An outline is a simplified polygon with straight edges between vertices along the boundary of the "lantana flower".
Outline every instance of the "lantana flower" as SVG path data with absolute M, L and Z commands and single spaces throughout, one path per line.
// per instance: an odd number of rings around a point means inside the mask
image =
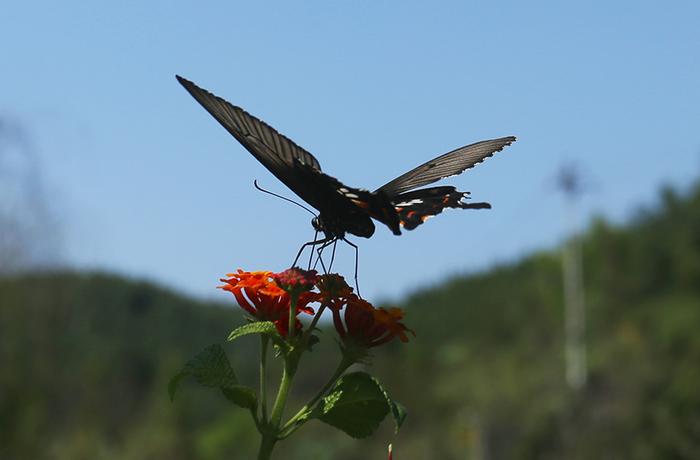
M 240 306 L 254 318 L 261 321 L 269 321 L 273 322 L 282 336 L 287 336 L 289 319 L 290 297 L 289 293 L 280 287 L 274 280 L 275 274 L 269 271 L 247 272 L 239 269 L 236 273 L 227 274 L 227 278 L 220 279 L 225 283 L 221 288 L 232 293 Z M 307 305 L 315 299 L 300 292 L 296 307 L 295 317 L 296 321 L 294 326 L 297 330 L 301 328 L 301 324 L 296 316 L 301 313 L 313 314 L 314 310 Z
M 282 336 L 287 337 L 290 318 L 290 307 L 292 299 L 296 299 L 296 311 L 294 312 L 295 330 L 299 330 L 302 326 L 297 317 L 300 313 L 314 314 L 314 310 L 307 305 L 313 302 L 319 302 L 322 308 L 329 308 L 332 312 L 333 322 L 346 350 L 354 349 L 362 356 L 366 350 L 386 343 L 397 337 L 403 342 L 408 342 L 408 332 L 414 333 L 401 322 L 404 314 L 402 310 L 397 308 L 375 308 L 372 304 L 356 295 L 341 275 L 335 274 L 326 274 L 319 276 L 315 270 L 304 270 L 297 268 L 292 268 L 279 273 L 267 271 L 247 272 L 240 269 L 221 280 L 225 283 L 221 288 L 232 293 L 241 307 L 257 320 L 273 322 Z M 312 329 L 318 319 L 318 314 L 311 324 Z
M 333 319 L 334 325 L 344 344 L 351 347 L 368 348 L 375 347 L 386 343 L 397 337 L 403 342 L 408 342 L 407 331 L 416 334 L 401 322 L 404 314 L 402 309 L 396 308 L 385 309 L 381 308 L 376 308 L 367 301 L 352 294 L 348 299 L 342 318 L 340 310 L 333 310 Z
M 278 286 L 290 295 L 300 294 L 298 293 L 311 291 L 319 280 L 319 277 L 316 270 L 305 270 L 293 267 L 280 273 L 273 273 L 271 276 Z
M 348 301 L 353 295 L 353 290 L 346 282 L 342 275 L 336 274 L 325 274 L 320 277 L 317 286 L 319 291 L 318 300 L 322 305 L 334 311 L 339 311 Z

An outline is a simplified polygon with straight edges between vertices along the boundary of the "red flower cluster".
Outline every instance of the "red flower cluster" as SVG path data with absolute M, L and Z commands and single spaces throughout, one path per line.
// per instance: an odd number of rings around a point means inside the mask
M 373 347 L 384 344 L 397 337 L 403 342 L 408 342 L 407 331 L 416 334 L 401 322 L 403 318 L 403 311 L 398 308 L 385 309 L 375 307 L 365 300 L 353 295 L 348 299 L 342 320 L 340 310 L 333 310 L 333 322 L 338 333 L 346 344 L 350 342 L 355 345 L 365 348 Z
M 288 336 L 289 310 L 291 302 L 290 294 L 275 282 L 275 276 L 279 275 L 269 271 L 247 272 L 239 269 L 236 273 L 227 274 L 227 278 L 220 279 L 225 283 L 221 288 L 232 293 L 241 307 L 255 318 L 261 321 L 272 321 L 282 336 Z M 303 293 L 298 293 L 299 297 L 296 306 L 296 315 L 302 313 L 313 314 L 314 310 L 306 305 L 315 299 Z M 301 324 L 297 319 L 295 325 L 296 330 L 301 329 Z
M 291 295 L 298 293 L 311 291 L 320 278 L 315 270 L 304 270 L 294 267 L 279 273 L 274 273 L 270 276 L 277 284 L 281 288 Z
M 337 274 L 326 274 L 321 276 L 317 285 L 319 292 L 317 299 L 322 305 L 330 309 L 334 312 L 339 311 L 348 302 L 350 298 L 354 297 L 353 290 L 345 281 L 341 275 Z
M 318 284 L 319 292 L 318 300 L 332 311 L 334 325 L 343 342 L 366 348 L 374 347 L 388 342 L 397 336 L 403 343 L 408 341 L 407 331 L 414 333 L 399 321 L 403 318 L 403 310 L 396 308 L 387 310 L 383 308 L 376 308 L 370 303 L 354 294 L 352 288 L 348 286 L 343 277 L 337 274 L 322 275 Z M 344 307 L 344 315 L 340 314 Z
M 308 307 L 309 302 L 317 302 L 332 311 L 334 325 L 343 342 L 354 347 L 369 348 L 384 344 L 397 337 L 403 342 L 408 342 L 407 332 L 414 333 L 402 323 L 403 311 L 397 308 L 386 309 L 376 308 L 364 299 L 359 298 L 339 274 L 329 274 L 318 276 L 316 272 L 293 268 L 280 273 L 264 272 L 246 272 L 239 270 L 221 281 L 227 283 L 221 288 L 233 293 L 240 306 L 259 321 L 273 321 L 282 336 L 286 336 L 289 311 L 292 297 L 297 298 L 296 315 L 303 312 L 313 314 L 313 309 Z M 301 328 L 301 323 L 296 319 L 295 329 Z

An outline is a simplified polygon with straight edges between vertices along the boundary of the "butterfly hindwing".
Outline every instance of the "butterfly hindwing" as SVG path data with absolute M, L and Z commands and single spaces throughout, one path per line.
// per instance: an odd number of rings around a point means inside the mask
M 401 194 L 393 198 L 392 202 L 397 213 L 402 227 L 408 230 L 412 230 L 423 223 L 430 218 L 440 213 L 446 208 L 477 209 L 487 209 L 491 208 L 490 204 L 485 202 L 473 203 L 468 203 L 462 200 L 467 198 L 468 192 L 461 192 L 450 186 L 442 186 L 415 190 Z
M 385 192 L 388 196 L 393 197 L 405 192 L 437 181 L 443 178 L 459 174 L 484 160 L 514 142 L 516 138 L 511 136 L 483 141 L 459 148 L 431 160 L 407 172 L 384 185 L 377 190 Z

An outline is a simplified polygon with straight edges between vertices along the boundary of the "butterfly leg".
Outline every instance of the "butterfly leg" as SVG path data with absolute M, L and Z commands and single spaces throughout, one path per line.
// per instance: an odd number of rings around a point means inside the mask
M 328 270 L 327 270 L 323 261 L 320 257 L 318 257 L 312 268 L 315 270 L 319 263 L 320 262 L 322 269 L 323 273 L 326 274 L 328 273 Z
M 338 239 L 334 238 L 322 244 L 321 244 L 317 251 L 318 256 L 315 264 L 314 265 L 314 269 L 319 262 L 320 262 L 324 272 L 327 274 L 332 266 L 332 260 L 330 265 L 327 269 L 322 259 L 322 253 L 325 248 L 334 243 L 334 251 L 335 249 L 335 242 L 336 244 Z
M 310 242 L 304 243 L 299 250 L 291 266 L 294 267 L 296 266 L 297 262 L 301 255 L 304 249 L 309 246 L 314 246 L 319 244 L 323 244 L 327 242 L 332 240 L 332 238 L 328 237 L 326 237 L 319 240 L 315 240 Z M 312 253 L 313 255 L 313 251 L 312 249 Z
M 313 249 L 315 245 L 312 245 L 312 247 L 310 253 L 309 260 L 307 268 L 307 270 L 311 270 L 311 266 L 313 258 Z M 316 229 L 313 240 L 316 241 L 319 232 Z
M 358 279 L 359 254 L 359 247 L 345 238 L 342 238 L 345 242 L 354 248 L 355 252 L 355 267 L 354 274 L 355 286 L 357 291 L 357 295 L 361 298 Z
M 333 245 L 331 257 L 331 260 L 329 266 L 329 270 L 331 270 L 333 265 L 335 256 L 337 243 L 337 238 L 335 241 L 334 239 Z

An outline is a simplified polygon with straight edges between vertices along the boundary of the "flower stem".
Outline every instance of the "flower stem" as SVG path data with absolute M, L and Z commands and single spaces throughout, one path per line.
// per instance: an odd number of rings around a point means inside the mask
M 271 457 L 272 451 L 277 441 L 277 439 L 274 433 L 264 433 L 262 439 L 257 458 L 259 460 L 269 460 Z
M 314 397 L 307 405 L 307 407 L 311 407 L 332 387 L 339 378 L 353 363 L 352 361 L 343 357 L 336 370 L 334 373 L 324 386 Z
M 315 327 L 326 307 L 323 303 L 318 310 L 312 321 L 310 325 L 304 334 L 303 338 L 301 342 L 305 347 L 308 342 L 309 338 L 312 334 Z
M 289 356 L 285 364 L 280 385 L 275 401 L 270 418 L 270 424 L 272 428 L 276 430 L 279 427 L 283 412 L 289 392 L 296 368 L 296 366 L 289 361 L 296 360 L 296 356 Z
M 261 420 L 263 424 L 267 424 L 267 407 L 266 384 L 266 370 L 267 350 L 269 338 L 265 335 L 261 335 L 261 347 L 260 370 L 260 391 L 259 389 L 261 408 Z
M 320 398 L 324 396 L 329 389 L 333 386 L 340 377 L 354 362 L 344 356 L 333 374 L 327 382 L 319 392 L 305 405 L 284 425 L 280 431 L 280 438 L 287 437 L 298 428 L 294 426 L 295 422 L 302 417 L 317 403 Z
M 272 410 L 269 421 L 262 432 L 262 440 L 258 456 L 258 460 L 266 460 L 270 458 L 272 450 L 276 442 L 281 439 L 279 436 L 282 416 L 288 397 L 292 382 L 297 368 L 299 357 L 298 353 L 293 352 L 286 356 L 281 381 Z
M 299 295 L 298 293 L 291 293 L 290 296 L 289 317 L 288 320 L 288 339 L 290 340 L 294 337 L 296 322 L 295 323 L 296 314 L 296 310 L 297 302 Z

